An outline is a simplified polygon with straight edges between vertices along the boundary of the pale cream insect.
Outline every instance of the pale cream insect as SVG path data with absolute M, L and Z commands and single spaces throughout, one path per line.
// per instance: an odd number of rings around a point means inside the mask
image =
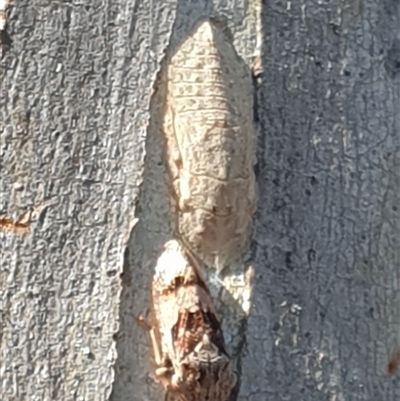
M 0 31 L 2 31 L 5 29 L 7 13 L 7 9 L 9 5 L 10 1 L 11 0 L 0 0 Z
M 249 228 L 255 208 L 256 194 L 253 168 L 255 161 L 255 131 L 253 125 L 253 92 L 249 69 L 236 53 L 232 45 L 210 21 L 203 21 L 171 57 L 168 62 L 166 105 L 163 126 L 166 142 L 168 165 L 173 184 L 173 195 L 177 210 L 179 235 L 188 246 L 203 262 L 220 270 L 241 256 L 248 241 Z

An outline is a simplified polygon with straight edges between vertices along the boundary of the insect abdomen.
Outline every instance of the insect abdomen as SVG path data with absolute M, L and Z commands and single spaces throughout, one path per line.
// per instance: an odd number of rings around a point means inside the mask
M 173 182 L 174 193 L 178 206 L 178 225 L 179 233 L 188 245 L 203 261 L 214 264 L 219 260 L 221 268 L 241 255 L 246 241 L 255 205 L 255 181 L 253 167 L 255 160 L 255 134 L 253 126 L 253 103 L 252 84 L 246 65 L 239 58 L 232 47 L 210 22 L 206 21 L 199 25 L 192 36 L 188 38 L 171 58 L 168 68 L 167 101 L 164 123 L 164 131 L 166 136 L 168 163 Z

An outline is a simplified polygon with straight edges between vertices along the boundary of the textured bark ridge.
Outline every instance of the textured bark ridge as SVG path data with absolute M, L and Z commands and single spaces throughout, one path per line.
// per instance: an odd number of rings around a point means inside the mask
M 162 112 L 154 119 L 153 107 L 166 105 L 151 93 L 167 48 L 184 43 L 197 20 L 206 14 L 221 17 L 231 32 L 235 49 L 249 65 L 258 48 L 256 103 L 258 204 L 253 226 L 250 263 L 254 271 L 254 285 L 225 269 L 222 280 L 230 280 L 232 292 L 219 292 L 214 280 L 207 281 L 221 324 L 228 352 L 235 362 L 234 343 L 242 342 L 241 362 L 235 365 L 241 387 L 236 401 L 400 401 L 400 370 L 397 366 L 400 329 L 400 206 L 400 39 L 398 35 L 400 5 L 398 0 L 262 1 L 254 0 L 80 1 L 16 0 L 9 4 L 5 31 L 12 41 L 0 62 L 0 216 L 4 219 L 0 234 L 0 295 L 1 299 L 0 392 L 1 401 L 162 401 L 163 389 L 153 373 L 155 368 L 147 334 L 134 322 L 151 304 L 151 285 L 158 255 L 167 241 L 174 237 L 170 223 L 170 191 L 164 161 Z M 29 223 L 29 231 L 22 235 L 14 229 L 25 211 L 51 200 L 55 202 Z M 233 302 L 250 313 L 238 333 Z M 259 7 L 261 17 L 258 26 L 253 7 Z
M 179 233 L 192 250 L 206 263 L 221 269 L 238 258 L 248 242 L 249 229 L 255 207 L 255 179 L 253 171 L 255 160 L 255 131 L 253 127 L 253 94 L 250 73 L 245 63 L 239 57 L 230 43 L 210 21 L 203 21 L 197 25 L 192 33 L 171 57 L 168 64 L 166 106 L 164 123 L 169 171 L 173 182 L 173 196 L 176 202 Z

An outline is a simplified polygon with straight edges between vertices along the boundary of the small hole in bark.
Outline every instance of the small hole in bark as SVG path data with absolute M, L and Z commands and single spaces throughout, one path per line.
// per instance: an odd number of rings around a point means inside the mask
M 278 331 L 280 329 L 280 325 L 277 321 L 272 328 L 273 331 Z

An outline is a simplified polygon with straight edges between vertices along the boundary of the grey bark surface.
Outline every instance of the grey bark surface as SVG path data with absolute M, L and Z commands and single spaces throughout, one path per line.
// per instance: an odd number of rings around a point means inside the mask
M 386 377 L 386 365 L 390 354 L 400 342 L 400 218 L 400 67 L 399 3 L 394 0 L 314 1 L 278 2 L 212 1 L 127 2 L 118 0 L 110 2 L 88 1 L 75 2 L 17 1 L 11 4 L 7 30 L 12 45 L 1 60 L 0 139 L 0 213 L 15 217 L 28 207 L 46 205 L 25 237 L 0 231 L 1 345 L 0 368 L 1 400 L 66 400 L 160 400 L 164 393 L 154 377 L 153 356 L 146 333 L 134 321 L 150 309 L 150 283 L 155 260 L 164 243 L 173 235 L 170 225 L 168 191 L 159 125 L 162 90 L 156 86 L 165 52 L 180 43 L 200 17 L 216 16 L 230 32 L 239 54 L 250 64 L 255 54 L 256 119 L 258 127 L 257 176 L 259 195 L 249 260 L 254 272 L 250 312 L 234 327 L 223 299 L 215 298 L 223 318 L 226 340 L 234 355 L 241 383 L 237 398 L 244 401 L 272 400 L 393 401 L 400 399 L 400 376 Z

